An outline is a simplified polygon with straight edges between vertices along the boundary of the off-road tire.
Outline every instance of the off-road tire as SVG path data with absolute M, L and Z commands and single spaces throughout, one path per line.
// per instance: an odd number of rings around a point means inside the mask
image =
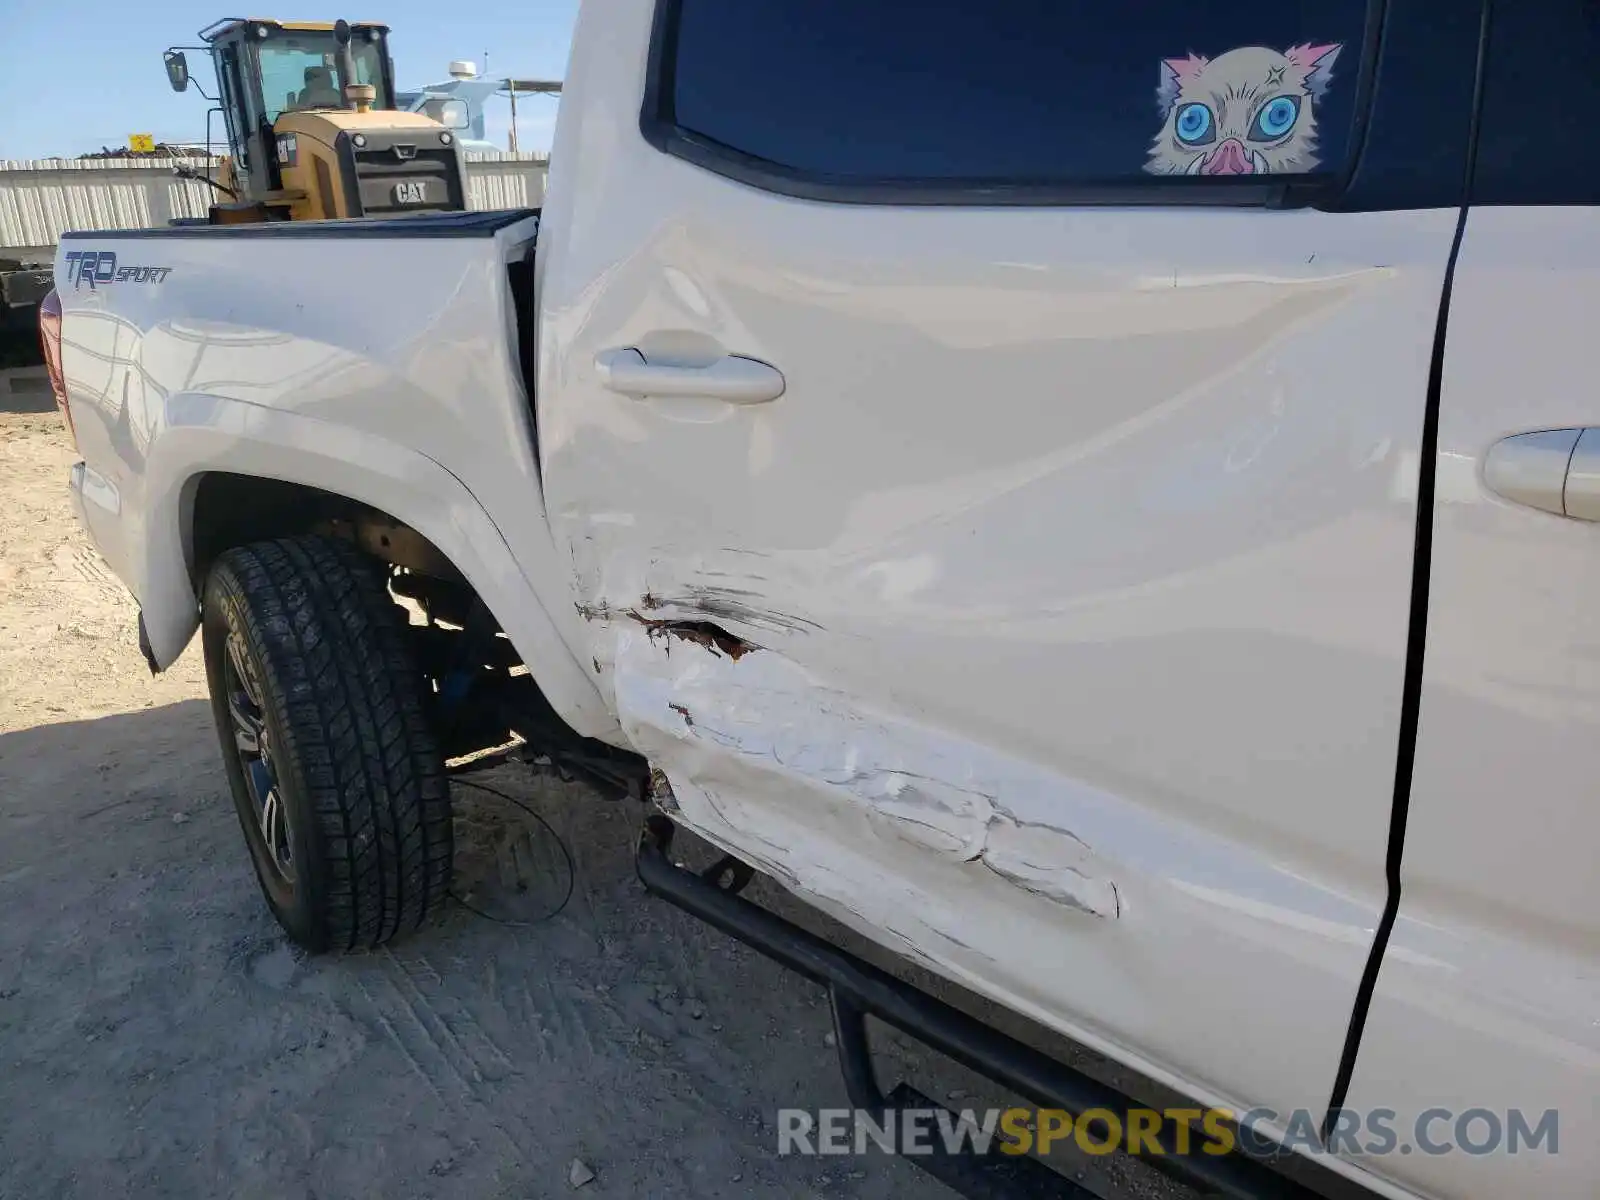
M 225 552 L 209 570 L 202 599 L 202 638 L 213 709 L 231 789 L 262 890 L 274 914 L 293 940 L 313 952 L 374 947 L 417 928 L 448 895 L 453 845 L 449 790 L 440 749 L 426 717 L 423 680 L 409 651 L 403 611 L 393 602 L 376 565 L 345 541 L 309 536 L 251 544 Z M 240 753 L 227 686 L 241 665 L 254 673 L 263 738 L 270 739 L 272 768 L 287 829 L 280 831 L 281 853 L 293 861 L 286 875 L 276 862 L 245 775 L 250 756 Z M 239 634 L 235 660 L 228 662 L 230 634 Z

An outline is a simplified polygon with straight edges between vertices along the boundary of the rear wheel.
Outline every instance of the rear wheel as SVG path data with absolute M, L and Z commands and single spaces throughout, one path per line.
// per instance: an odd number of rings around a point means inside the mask
M 202 637 L 212 704 L 230 786 L 263 894 L 292 939 L 314 952 L 377 946 L 420 925 L 448 893 L 452 858 L 451 805 L 441 751 L 426 718 L 422 680 L 410 653 L 402 615 L 373 564 L 347 543 L 324 537 L 303 537 L 241 546 L 222 555 L 207 576 L 202 605 Z

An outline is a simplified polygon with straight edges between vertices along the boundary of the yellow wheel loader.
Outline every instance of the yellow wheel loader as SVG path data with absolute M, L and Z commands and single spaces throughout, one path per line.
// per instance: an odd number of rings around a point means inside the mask
M 191 84 L 186 49 L 210 54 L 216 72 L 217 96 L 195 88 L 216 104 L 206 119 L 209 142 L 211 115 L 221 111 L 229 150 L 216 181 L 180 167 L 180 173 L 209 183 L 225 196 L 210 208 L 209 223 L 328 219 L 463 210 L 466 206 L 465 176 L 456 135 L 446 124 L 420 113 L 396 111 L 387 26 L 374 23 L 285 22 L 258 18 L 228 18 L 200 31 L 201 47 L 173 47 L 164 56 L 169 82 L 179 92 Z

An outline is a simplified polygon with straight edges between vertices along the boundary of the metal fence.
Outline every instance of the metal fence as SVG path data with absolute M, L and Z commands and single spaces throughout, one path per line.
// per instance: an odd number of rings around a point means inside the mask
M 194 159 L 0 160 L 0 257 L 49 259 L 62 232 L 77 229 L 135 229 L 167 224 L 174 217 L 204 217 L 215 194 L 207 185 L 173 176 L 173 168 L 180 165 L 215 171 L 218 160 Z M 546 155 L 527 153 L 466 154 L 469 207 L 479 210 L 541 206 L 548 162 Z

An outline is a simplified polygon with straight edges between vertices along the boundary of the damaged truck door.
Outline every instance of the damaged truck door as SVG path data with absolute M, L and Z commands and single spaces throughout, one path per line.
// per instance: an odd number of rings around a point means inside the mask
M 640 20 L 584 8 L 544 220 L 564 236 L 541 242 L 539 427 L 545 500 L 585 618 L 593 666 L 630 742 L 664 771 L 680 820 L 873 937 L 1207 1101 L 1317 1109 L 1327 1102 L 1380 912 L 1407 642 L 1417 461 L 1433 333 L 1457 217 L 1452 188 L 1388 211 L 1330 212 L 1285 203 L 1287 183 L 1340 174 L 1362 120 L 1367 3 L 1324 4 L 1315 21 L 1269 3 L 1104 12 L 1089 28 L 1066 5 L 973 24 L 958 4 L 926 5 L 913 29 L 887 9 L 758 0 L 625 0 Z M 631 73 L 651 64 L 641 112 Z M 1213 111 L 1219 93 L 1257 99 Z

